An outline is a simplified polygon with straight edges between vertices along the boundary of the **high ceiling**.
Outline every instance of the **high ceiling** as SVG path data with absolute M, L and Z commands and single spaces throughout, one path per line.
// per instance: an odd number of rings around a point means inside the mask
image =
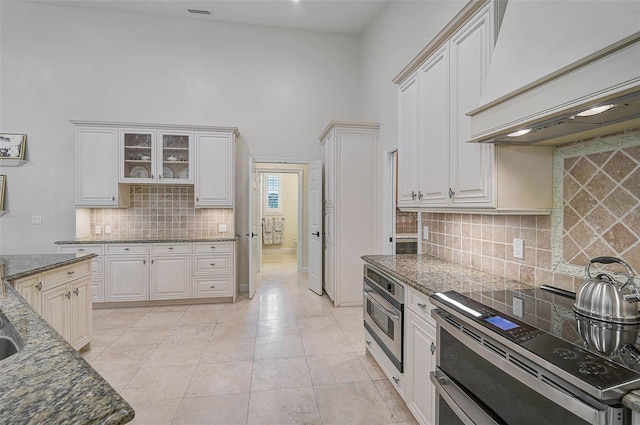
M 226 22 L 328 32 L 358 34 L 371 22 L 390 1 L 386 0 L 301 0 L 297 1 L 289 0 L 30 0 L 36 2 L 67 6 L 170 16 L 191 19 L 208 20 L 214 22 Z M 193 9 L 210 11 L 211 15 L 189 14 L 186 9 Z

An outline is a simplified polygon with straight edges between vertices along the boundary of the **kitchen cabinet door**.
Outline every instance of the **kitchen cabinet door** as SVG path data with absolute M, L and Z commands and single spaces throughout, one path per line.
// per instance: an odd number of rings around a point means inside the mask
M 405 401 L 417 420 L 422 425 L 431 425 L 435 423 L 435 389 L 428 375 L 434 370 L 436 365 L 435 350 L 436 332 L 435 328 L 419 317 L 412 311 L 408 311 L 406 315 L 406 339 L 405 343 L 406 363 L 405 375 L 406 381 Z
M 159 299 L 182 299 L 191 297 L 191 266 L 191 255 L 173 255 L 171 256 L 151 256 L 151 265 L 150 299 L 154 300 Z
M 234 154 L 235 134 L 231 132 L 196 132 L 195 137 L 195 176 L 194 180 L 195 190 L 195 199 L 194 203 L 196 207 L 211 207 L 232 208 L 234 201 Z
M 124 207 L 129 206 L 129 200 L 128 187 L 119 188 L 118 179 L 118 132 L 116 128 L 102 127 L 77 127 L 76 132 L 76 205 L 83 207 Z
M 186 184 L 193 183 L 193 151 L 192 147 L 193 133 L 188 131 L 168 130 L 158 130 L 157 135 L 157 141 L 158 145 L 156 162 L 157 166 L 156 173 L 158 177 L 158 183 L 169 184 Z
M 84 278 L 78 279 L 70 284 L 70 336 L 69 341 L 72 346 L 78 350 L 90 342 L 92 337 L 92 299 L 91 280 L 89 276 Z
M 16 280 L 13 284 L 18 292 L 30 305 L 37 313 L 41 313 L 42 291 L 42 275 L 39 274 Z
M 114 301 L 140 301 L 149 299 L 149 289 L 147 255 L 127 255 L 125 256 L 107 256 L 106 261 L 106 285 L 105 301 L 109 302 Z
M 42 292 L 42 307 L 41 314 L 44 320 L 69 342 L 71 332 L 70 328 L 71 306 L 70 300 L 72 295 L 68 285 L 64 284 Z
M 123 128 L 119 130 L 120 148 L 120 172 L 119 181 L 122 183 L 154 183 L 157 179 L 157 158 L 156 133 L 155 129 Z
M 420 119 L 419 136 L 419 151 L 416 156 L 419 162 L 418 166 L 419 182 L 417 186 L 419 206 L 446 206 L 448 202 L 449 174 L 449 66 L 448 47 L 445 45 L 430 58 L 419 70 L 420 83 L 419 100 Z
M 465 114 L 478 107 L 482 89 L 491 58 L 493 44 L 492 7 L 487 7 L 454 35 L 450 41 L 450 88 L 451 92 L 450 125 L 450 170 L 449 174 L 451 193 L 451 206 L 484 207 L 495 207 L 494 184 L 494 168 L 495 146 L 491 144 L 466 143 L 471 139 L 470 117 Z
M 399 87 L 399 118 L 398 159 L 397 203 L 399 207 L 418 207 L 418 200 L 420 167 L 419 124 L 420 120 L 419 109 L 418 74 L 414 74 Z

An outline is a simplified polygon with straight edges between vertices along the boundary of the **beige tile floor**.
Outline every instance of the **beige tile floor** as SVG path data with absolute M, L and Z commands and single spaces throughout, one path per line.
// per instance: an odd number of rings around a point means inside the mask
M 308 290 L 306 276 L 296 272 L 295 256 L 265 257 L 262 287 L 252 300 L 242 296 L 236 304 L 218 304 L 94 310 L 94 338 L 90 350 L 82 353 L 93 366 L 135 408 L 136 416 L 132 423 L 139 425 L 258 424 L 273 425 L 296 424 L 406 424 L 416 425 L 414 418 L 373 359 L 365 354 L 361 308 L 334 308 L 326 296 L 320 297 Z

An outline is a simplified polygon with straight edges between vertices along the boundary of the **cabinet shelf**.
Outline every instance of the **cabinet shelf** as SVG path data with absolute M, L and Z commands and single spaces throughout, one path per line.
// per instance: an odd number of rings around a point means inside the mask
M 137 150 L 149 150 L 152 148 L 149 146 L 125 146 L 126 149 Z
M 189 161 L 174 161 L 164 160 L 163 163 L 166 164 L 181 164 L 188 165 L 189 163 Z
M 166 150 L 183 151 L 189 151 L 189 148 L 187 147 L 178 147 L 164 146 L 163 149 Z
M 130 163 L 149 163 L 152 161 L 150 160 L 125 160 L 125 162 Z

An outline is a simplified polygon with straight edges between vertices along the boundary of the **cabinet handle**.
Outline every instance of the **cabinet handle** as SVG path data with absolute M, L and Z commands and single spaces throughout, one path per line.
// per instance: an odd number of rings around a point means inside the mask
M 72 270 L 70 271 L 68 271 L 67 273 L 68 275 L 72 275 L 76 272 Z
M 72 298 L 71 297 L 71 292 L 69 292 L 65 294 L 65 297 L 68 299 Z
M 151 261 L 152 266 L 153 265 L 155 260 L 153 258 Z
M 216 287 L 217 286 L 213 285 L 209 287 L 212 289 L 215 289 Z
M 35 285 L 36 288 L 40 291 L 41 291 L 43 286 L 42 283 L 43 282 L 37 282 L 39 283 Z
M 399 383 L 399 378 L 398 378 L 394 376 L 392 376 L 393 381 L 397 384 Z
M 432 341 L 430 348 L 430 350 L 433 356 L 434 352 L 435 354 L 436 348 L 436 347 Z
M 318 237 L 320 236 L 320 232 L 319 231 L 317 232 L 312 233 L 312 235 Z
M 199 202 L 199 197 L 196 197 L 196 201 Z
M 124 248 L 125 251 L 129 251 L 131 249 L 129 248 Z
M 421 303 L 417 303 L 418 306 L 423 309 L 426 309 L 427 305 L 426 307 L 426 304 Z
M 83 248 L 79 248 L 78 251 L 81 252 L 85 250 Z
M 453 197 L 455 194 L 454 190 L 453 192 L 451 188 L 449 188 L 449 193 L 448 191 L 449 197 L 449 198 L 453 198 Z
M 143 260 L 143 264 L 146 265 L 146 260 L 147 259 Z
M 161 179 L 162 179 L 162 175 L 160 174 L 158 178 Z
M 214 266 L 217 264 L 215 263 L 210 263 L 210 266 Z
M 412 189 L 411 195 L 411 199 L 414 200 L 416 199 L 416 195 L 414 191 Z
M 77 296 L 79 296 L 79 288 L 75 288 L 73 291 L 73 293 Z
M 216 246 L 211 246 L 210 249 L 216 249 Z
M 175 248 L 171 247 L 168 247 L 168 250 L 172 250 Z
M 371 341 L 367 340 L 366 341 L 365 340 L 366 344 L 370 346 L 371 345 Z
M 154 177 L 153 173 L 152 175 L 151 173 L 151 179 L 155 178 Z
M 112 196 L 112 201 L 115 201 L 115 196 Z
M 423 195 L 421 191 L 419 191 L 418 194 L 418 199 L 421 200 L 423 199 Z

